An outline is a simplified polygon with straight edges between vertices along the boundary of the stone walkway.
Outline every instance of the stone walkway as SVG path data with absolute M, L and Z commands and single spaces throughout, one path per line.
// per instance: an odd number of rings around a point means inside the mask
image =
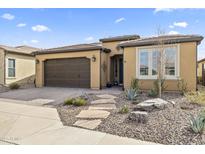
M 98 99 L 99 97 L 100 99 L 92 101 L 90 104 L 91 104 L 88 109 L 89 110 L 82 110 L 76 117 L 79 119 L 72 125 L 76 126 L 89 129 L 94 129 L 98 126 L 100 125 L 102 119 L 106 119 L 110 114 L 110 110 L 116 109 L 116 104 L 115 106 L 116 101 L 114 100 L 116 97 L 112 95 L 106 94 L 102 94 L 104 95 L 97 95 Z

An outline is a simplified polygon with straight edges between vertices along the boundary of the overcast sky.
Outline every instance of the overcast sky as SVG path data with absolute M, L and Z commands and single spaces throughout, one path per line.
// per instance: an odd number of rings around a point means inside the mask
M 205 9 L 0 9 L 0 32 L 1 36 L 0 40 L 0 44 L 13 46 L 22 45 L 29 45 L 42 48 L 48 48 L 80 43 L 89 43 L 98 41 L 98 39 L 105 37 L 132 34 L 137 34 L 143 37 L 157 35 L 157 28 L 160 27 L 168 34 L 199 34 L 205 36 Z M 198 48 L 198 59 L 205 58 L 205 42 L 204 40 Z

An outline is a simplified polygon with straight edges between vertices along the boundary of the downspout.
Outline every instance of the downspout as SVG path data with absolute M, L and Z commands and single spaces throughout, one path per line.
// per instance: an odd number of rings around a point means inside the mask
M 196 41 L 196 91 L 198 91 L 197 83 L 198 79 L 197 75 L 198 71 L 197 68 L 198 70 L 198 64 L 197 60 L 198 54 L 198 47 L 197 49 L 198 43 Z
M 121 47 L 123 55 L 123 83 L 121 84 L 123 84 L 122 88 L 123 92 L 125 90 L 124 85 L 124 78 L 125 80 L 124 73 L 125 75 L 124 71 L 125 73 L 124 65 L 125 61 L 124 60 L 124 47 Z

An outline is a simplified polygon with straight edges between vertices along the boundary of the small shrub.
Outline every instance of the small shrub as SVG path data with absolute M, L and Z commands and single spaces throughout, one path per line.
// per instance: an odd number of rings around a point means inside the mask
M 129 111 L 129 110 L 128 106 L 124 105 L 120 110 L 119 113 L 124 114 L 128 113 Z
M 198 84 L 202 84 L 203 81 L 202 76 L 198 76 L 200 77 L 197 77 L 197 82 Z
M 154 89 L 152 89 L 148 91 L 148 96 L 151 97 L 157 97 L 158 96 L 158 92 Z
M 64 101 L 64 105 L 72 105 L 74 101 L 74 99 L 73 98 L 69 98 Z
M 205 105 L 205 92 L 203 91 L 195 91 L 197 92 L 193 91 L 191 92 L 185 93 L 185 96 L 190 102 L 199 104 L 204 105 Z
M 190 122 L 191 128 L 194 133 L 201 134 L 203 133 L 205 124 L 205 119 L 204 115 L 200 114 L 195 118 L 193 117 L 192 116 Z
M 81 98 L 77 98 L 73 101 L 73 105 L 76 106 L 83 106 L 87 104 L 87 101 L 85 99 Z
M 138 95 L 137 91 L 135 89 L 131 88 L 129 89 L 127 89 L 126 92 L 126 97 L 127 99 L 132 101 L 136 100 L 136 99 Z
M 159 83 L 158 85 L 159 80 L 158 79 L 154 81 L 154 90 L 158 91 L 156 92 L 159 93 Z M 162 79 L 161 82 L 161 90 L 162 92 L 168 87 L 166 86 L 165 85 L 165 79 Z
M 180 90 L 181 95 L 185 95 L 185 94 L 187 91 L 187 83 L 182 79 L 180 80 L 178 80 L 177 85 L 179 92 Z
M 19 89 L 20 87 L 21 86 L 17 83 L 11 83 L 9 86 L 10 89 L 14 90 L 15 89 Z
M 137 90 L 135 91 L 139 91 L 139 80 L 137 79 L 132 79 L 131 84 L 131 88 Z

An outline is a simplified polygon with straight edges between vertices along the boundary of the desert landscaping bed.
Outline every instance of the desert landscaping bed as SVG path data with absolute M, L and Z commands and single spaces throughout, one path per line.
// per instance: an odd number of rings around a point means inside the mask
M 117 108 L 113 110 L 109 110 L 110 114 L 106 119 L 102 119 L 102 122 L 94 130 L 108 133 L 116 135 L 138 139 L 163 144 L 205 144 L 205 137 L 197 134 L 193 133 L 190 127 L 190 121 L 191 115 L 195 117 L 203 110 L 203 106 L 197 104 L 189 103 L 186 98 L 176 93 L 163 93 L 163 100 L 169 100 L 170 103 L 167 104 L 165 109 L 148 112 L 148 121 L 145 123 L 139 123 L 128 119 L 130 113 L 134 110 L 138 102 L 141 102 L 145 100 L 152 99 L 146 95 L 148 93 L 143 93 L 138 96 L 136 104 L 126 100 L 124 93 L 122 93 L 115 98 Z M 74 106 L 66 106 L 62 104 L 57 107 L 59 114 L 64 125 L 72 126 L 77 120 L 76 115 L 80 114 L 80 111 L 88 109 L 89 103 L 85 106 L 76 107 Z M 85 96 L 88 100 L 88 102 L 99 99 L 95 94 L 89 94 Z M 119 110 L 125 105 L 129 108 L 129 112 L 125 114 L 119 113 Z

